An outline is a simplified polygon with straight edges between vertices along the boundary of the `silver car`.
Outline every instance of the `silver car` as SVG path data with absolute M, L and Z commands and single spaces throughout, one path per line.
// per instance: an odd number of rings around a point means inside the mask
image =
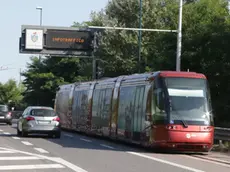
M 60 118 L 58 117 L 53 109 L 54 108 L 48 107 L 32 106 L 28 106 L 24 111 L 22 115 L 19 119 L 17 123 L 17 135 L 25 137 L 26 136 L 29 134 L 48 134 L 51 136 L 55 135 L 56 138 L 60 138 L 61 134 L 60 122 Z

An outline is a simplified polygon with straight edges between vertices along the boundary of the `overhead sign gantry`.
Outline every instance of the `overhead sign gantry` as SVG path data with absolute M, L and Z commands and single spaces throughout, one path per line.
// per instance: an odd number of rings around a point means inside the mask
M 20 44 L 19 48 L 19 52 L 25 54 L 38 54 L 52 56 L 91 56 L 94 48 L 94 36 L 93 32 L 87 29 L 82 29 L 71 27 L 61 27 L 29 25 L 22 25 L 21 30 Z

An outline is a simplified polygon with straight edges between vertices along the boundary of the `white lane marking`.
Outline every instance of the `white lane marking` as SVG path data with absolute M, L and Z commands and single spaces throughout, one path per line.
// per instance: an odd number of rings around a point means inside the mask
M 67 161 L 61 158 L 50 157 L 38 154 L 31 153 L 18 150 L 6 148 L 0 147 L 0 149 L 8 151 L 10 151 L 23 154 L 27 155 L 34 156 L 49 160 L 54 162 L 59 163 L 71 169 L 76 172 L 87 172 L 87 171 Z
M 84 138 L 80 138 L 80 140 L 87 142 L 93 142 L 91 140 L 85 139 Z
M 73 136 L 69 134 L 64 134 L 65 136 L 73 138 Z
M 4 130 L 0 129 L 0 133 L 1 132 Z
M 0 153 L 4 154 L 11 153 L 15 153 L 15 152 L 7 150 L 0 150 Z
M 50 160 L 52 160 L 58 163 L 62 164 L 76 172 L 89 172 L 85 170 L 69 162 L 64 160 L 65 159 L 59 158 L 50 158 Z
M 43 158 L 32 156 L 19 156 L 17 157 L 0 157 L 1 162 L 2 161 L 9 160 L 34 160 L 41 159 Z
M 58 164 L 40 164 L 38 165 L 14 165 L 4 166 L 0 166 L 0 171 L 3 170 L 23 170 L 28 169 L 26 170 L 31 169 L 29 170 L 36 169 L 48 169 L 57 168 L 55 169 L 60 168 L 66 168 L 62 165 Z
M 41 148 L 33 148 L 36 150 L 40 152 L 41 153 L 49 153 L 49 152 Z
M 34 145 L 31 143 L 26 141 L 22 141 L 22 143 L 28 146 Z
M 170 165 L 184 169 L 189 170 L 195 172 L 206 172 L 204 171 L 190 167 L 182 165 L 168 161 L 161 159 L 145 155 L 140 153 L 132 152 L 127 152 L 127 153 L 138 156 L 149 159 L 159 162 Z
M 3 132 L 4 135 L 12 135 L 8 132 Z
M 228 167 L 230 167 L 229 162 L 230 164 L 230 162 L 217 159 L 216 161 L 215 159 L 211 160 L 205 159 L 205 157 L 197 157 L 186 155 L 180 155 L 182 156 L 193 159 L 201 161 L 200 160 L 202 161 L 211 163 L 223 166 Z M 228 164 L 225 164 L 226 163 Z
M 114 147 L 107 145 L 103 144 L 99 144 L 102 146 L 110 149 L 114 149 Z
M 14 139 L 19 140 L 21 138 L 17 137 L 11 137 Z

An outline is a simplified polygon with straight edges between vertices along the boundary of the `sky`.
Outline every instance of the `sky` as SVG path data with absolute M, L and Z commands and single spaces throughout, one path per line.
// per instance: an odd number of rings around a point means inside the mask
M 21 32 L 21 25 L 39 25 L 40 19 L 40 12 L 35 8 L 39 6 L 43 8 L 43 13 L 42 24 L 50 26 L 63 26 L 67 27 L 71 26 L 75 22 L 80 22 L 89 20 L 91 11 L 98 11 L 105 7 L 108 1 L 108 0 L 47 0 L 41 0 L 37 1 L 33 0 L 1 0 L 0 5 L 1 8 L 0 13 L 1 24 L 0 31 L 0 82 L 3 83 L 7 82 L 10 79 L 14 79 L 19 82 L 20 77 L 19 73 L 21 68 L 22 71 L 26 69 L 26 63 L 30 61 L 29 57 L 32 55 L 20 54 L 19 51 L 19 39 Z

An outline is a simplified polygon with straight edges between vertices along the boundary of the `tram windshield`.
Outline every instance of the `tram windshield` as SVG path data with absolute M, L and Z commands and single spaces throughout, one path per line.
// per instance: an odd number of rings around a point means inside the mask
M 209 90 L 207 80 L 203 79 L 191 78 L 165 78 L 165 82 L 167 89 L 169 97 L 170 117 L 171 123 L 177 123 L 181 121 L 186 121 L 187 124 L 194 125 L 208 125 L 212 122 L 211 107 L 210 91 Z

